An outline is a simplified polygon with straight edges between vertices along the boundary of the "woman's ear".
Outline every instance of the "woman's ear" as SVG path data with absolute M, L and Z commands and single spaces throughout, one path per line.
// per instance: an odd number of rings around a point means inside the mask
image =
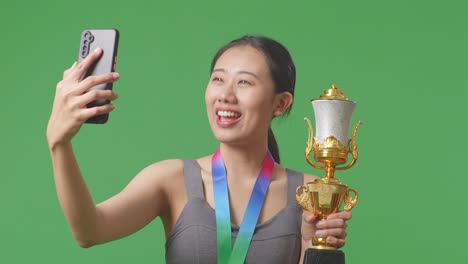
M 286 112 L 289 108 L 291 105 L 293 101 L 293 97 L 291 93 L 289 92 L 283 92 L 279 94 L 277 94 L 275 95 L 275 99 L 273 112 L 273 116 L 280 116 Z

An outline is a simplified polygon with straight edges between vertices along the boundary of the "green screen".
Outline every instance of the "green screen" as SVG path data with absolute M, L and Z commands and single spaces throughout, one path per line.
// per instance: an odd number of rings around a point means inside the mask
M 95 201 L 100 202 L 119 192 L 143 168 L 157 161 L 172 158 L 195 158 L 212 153 L 218 147 L 205 116 L 204 91 L 209 75 L 209 65 L 216 50 L 229 41 L 245 34 L 259 34 L 275 38 L 289 48 L 297 67 L 295 104 L 290 116 L 275 121 L 273 127 L 279 143 L 283 166 L 323 176 L 323 172 L 309 167 L 303 156 L 308 131 L 302 117 L 314 118 L 309 99 L 317 97 L 334 83 L 358 104 L 352 121 L 363 120 L 357 138 L 359 160 L 352 169 L 337 173 L 337 177 L 360 193 L 360 199 L 349 222 L 347 244 L 343 249 L 348 263 L 453 263 L 466 258 L 467 212 L 462 199 L 468 183 L 462 169 L 468 147 L 467 110 L 467 3 L 463 1 L 404 1 L 338 0 L 318 1 L 91 1 L 5 1 L 0 4 L 1 54 L 0 154 L 1 174 L 0 263 L 164 263 L 164 232 L 159 218 L 131 237 L 83 250 L 74 241 L 57 200 L 45 134 L 56 86 L 63 73 L 77 58 L 81 30 L 88 28 L 117 28 L 121 32 L 117 68 L 122 78 L 114 87 L 120 98 L 115 103 L 117 107 L 106 125 L 85 125 L 72 143 L 81 169 Z

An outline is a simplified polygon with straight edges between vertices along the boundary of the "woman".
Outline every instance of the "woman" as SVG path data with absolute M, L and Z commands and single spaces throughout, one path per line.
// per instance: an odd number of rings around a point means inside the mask
M 221 48 L 213 59 L 210 79 L 205 94 L 208 119 L 214 135 L 220 144 L 215 154 L 194 160 L 168 160 L 155 163 L 142 170 L 119 194 L 97 205 L 93 201 L 81 174 L 73 152 L 71 141 L 85 120 L 95 115 L 111 112 L 115 108 L 112 104 L 86 109 L 88 103 L 97 99 L 116 100 L 118 95 L 112 91 L 94 91 L 83 93 L 96 84 L 115 82 L 120 78 L 116 72 L 79 80 L 88 67 L 101 55 L 102 51 L 98 49 L 82 61 L 64 72 L 63 80 L 58 83 L 54 104 L 47 131 L 47 138 L 52 159 L 58 197 L 73 234 L 80 246 L 87 247 L 125 237 L 139 230 L 159 215 L 164 225 L 166 237 L 166 262 L 171 263 L 227 263 L 231 257 L 234 263 L 266 263 L 301 263 L 304 252 L 311 244 L 312 236 L 326 237 L 328 242 L 339 247 L 344 246 L 346 234 L 346 221 L 351 218 L 350 212 L 339 212 L 330 216 L 327 221 L 317 221 L 311 213 L 303 213 L 295 202 L 294 191 L 297 186 L 315 180 L 314 176 L 287 170 L 279 164 L 278 148 L 270 128 L 271 120 L 288 112 L 292 106 L 295 81 L 295 67 L 287 50 L 279 43 L 268 38 L 246 36 L 232 42 Z M 259 199 L 250 201 L 251 194 Z

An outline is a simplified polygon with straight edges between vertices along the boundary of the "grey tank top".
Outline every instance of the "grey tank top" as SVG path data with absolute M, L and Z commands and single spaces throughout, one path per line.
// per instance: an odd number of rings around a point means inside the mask
M 200 167 L 195 160 L 184 160 L 184 172 L 187 196 L 188 200 L 179 217 L 172 232 L 166 242 L 166 263 L 175 264 L 208 264 L 217 262 L 216 226 L 215 211 L 205 200 Z M 258 263 L 280 264 L 291 263 L 297 264 L 300 258 L 301 250 L 301 232 L 302 210 L 297 204 L 295 197 L 295 190 L 298 186 L 303 184 L 303 174 L 287 169 L 287 205 L 269 220 L 256 226 L 245 262 L 249 264 Z M 239 230 L 238 226 L 231 223 L 233 243 Z

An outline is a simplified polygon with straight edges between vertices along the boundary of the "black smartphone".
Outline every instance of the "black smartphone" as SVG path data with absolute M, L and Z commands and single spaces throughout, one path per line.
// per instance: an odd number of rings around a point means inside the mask
M 100 75 L 106 73 L 115 71 L 119 38 L 119 31 L 116 29 L 86 29 L 81 33 L 80 48 L 78 57 L 78 61 L 81 61 L 88 56 L 89 53 L 94 51 L 98 47 L 103 50 L 101 57 L 85 72 L 81 78 L 82 80 L 91 75 Z M 85 122 L 88 123 L 102 124 L 106 123 L 109 117 L 109 114 L 103 114 L 92 117 Z M 101 89 L 106 90 L 112 90 L 113 83 L 108 83 L 106 84 L 96 85 L 89 90 Z M 97 100 L 88 104 L 87 107 L 102 106 L 111 102 L 108 100 Z

